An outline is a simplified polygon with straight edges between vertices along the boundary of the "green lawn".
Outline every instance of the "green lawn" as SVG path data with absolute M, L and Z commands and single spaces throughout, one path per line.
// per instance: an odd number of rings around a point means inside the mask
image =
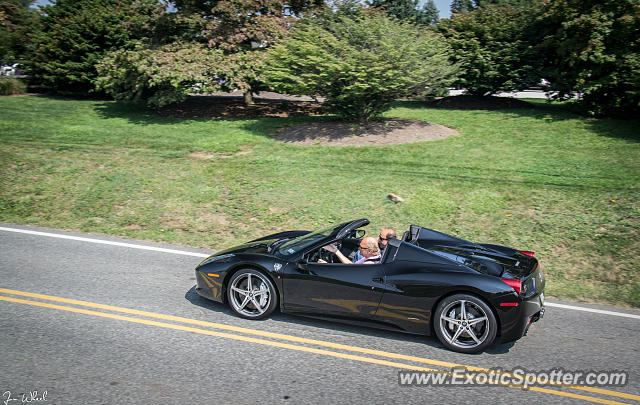
M 91 232 L 198 247 L 218 249 L 277 230 L 313 228 L 364 216 L 371 220 L 369 232 L 377 235 L 379 226 L 392 226 L 401 233 L 411 222 L 479 242 L 496 243 L 536 251 L 548 277 L 547 295 L 587 301 L 606 301 L 640 307 L 640 204 L 640 121 L 584 119 L 559 107 L 537 102 L 534 108 L 488 112 L 434 109 L 423 103 L 399 102 L 387 116 L 425 120 L 457 128 L 461 135 L 437 141 L 379 147 L 339 147 L 283 145 L 269 137 L 276 129 L 308 118 L 271 118 L 248 120 L 203 120 L 162 118 L 147 110 L 106 101 L 72 100 L 42 97 L 0 97 L 0 221 Z M 403 197 L 407 202 L 396 205 L 385 198 L 390 191 Z

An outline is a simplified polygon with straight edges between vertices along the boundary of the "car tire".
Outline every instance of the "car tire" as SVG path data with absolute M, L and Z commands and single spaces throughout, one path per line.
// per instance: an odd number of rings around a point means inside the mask
M 227 299 L 232 310 L 239 316 L 244 318 L 257 320 L 266 318 L 276 309 L 277 303 L 277 296 L 275 287 L 268 276 L 258 270 L 252 269 L 242 269 L 233 274 L 229 282 L 227 288 Z
M 433 323 L 435 334 L 443 345 L 451 350 L 464 353 L 476 353 L 482 351 L 493 343 L 497 334 L 497 322 L 493 312 L 486 302 L 476 296 L 468 294 L 456 294 L 443 299 L 438 305 L 434 313 Z

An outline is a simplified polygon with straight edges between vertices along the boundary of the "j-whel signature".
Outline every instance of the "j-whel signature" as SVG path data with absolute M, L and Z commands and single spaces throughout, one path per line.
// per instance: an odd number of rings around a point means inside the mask
M 21 399 L 21 403 L 46 402 L 47 390 L 40 393 L 36 390 L 27 392 L 22 394 L 21 398 L 13 397 L 11 391 L 8 390 L 3 393 L 2 397 L 4 405 L 10 405 L 13 401 L 17 401 Z

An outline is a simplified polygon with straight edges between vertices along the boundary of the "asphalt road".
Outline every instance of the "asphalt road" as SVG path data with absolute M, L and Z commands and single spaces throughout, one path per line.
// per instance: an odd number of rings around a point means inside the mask
M 194 268 L 206 251 L 2 224 L 0 226 L 177 250 L 170 252 L 12 232 L 0 228 L 0 403 L 16 405 L 40 398 L 40 404 L 164 404 L 347 403 L 351 404 L 402 403 L 450 404 L 455 403 L 640 403 L 640 311 L 585 305 L 580 307 L 627 313 L 632 318 L 549 306 L 544 319 L 533 326 L 527 335 L 516 343 L 497 345 L 481 355 L 463 355 L 446 350 L 433 338 L 382 331 L 279 314 L 265 321 L 249 321 L 234 316 L 226 306 L 205 300 L 194 294 Z M 561 368 L 567 372 L 616 370 L 628 373 L 628 383 L 621 387 L 586 388 L 549 386 L 526 389 L 505 385 L 443 386 L 400 386 L 398 371 L 423 368 L 450 371 L 454 364 L 485 369 L 545 371 Z

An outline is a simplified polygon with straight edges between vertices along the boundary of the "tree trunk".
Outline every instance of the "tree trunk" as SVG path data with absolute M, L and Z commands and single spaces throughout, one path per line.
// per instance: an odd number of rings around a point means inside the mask
M 254 104 L 254 102 L 253 95 L 251 91 L 247 91 L 243 93 L 245 106 L 246 105 L 250 105 Z

